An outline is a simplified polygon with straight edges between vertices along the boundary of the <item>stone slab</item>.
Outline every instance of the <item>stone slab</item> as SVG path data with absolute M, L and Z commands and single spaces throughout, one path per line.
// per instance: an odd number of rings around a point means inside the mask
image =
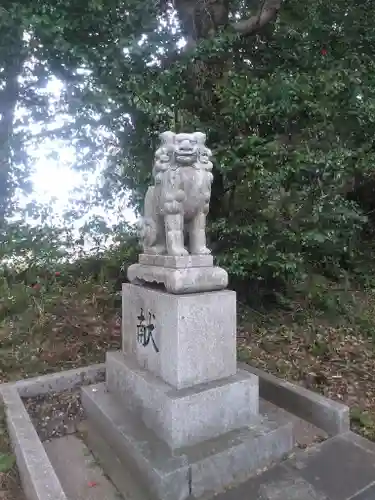
M 75 435 L 67 435 L 44 443 L 47 454 L 69 500 L 119 500 L 119 493 L 100 468 L 84 443 Z
M 216 496 L 214 500 L 243 500 L 248 498 L 252 500 L 375 500 L 375 475 L 374 452 L 375 444 L 351 432 L 335 437 L 306 450 L 298 450 L 282 463 L 272 467 L 258 476 L 252 477 L 247 481 Z
M 371 486 L 367 487 L 357 494 L 350 499 L 351 500 L 374 500 L 375 498 L 375 481 Z
M 255 425 L 240 431 L 234 431 L 215 440 L 211 440 L 196 446 L 188 451 L 189 461 L 191 465 L 191 475 L 192 479 L 191 492 L 195 498 L 201 497 L 208 492 L 215 493 L 221 492 L 232 485 L 246 481 L 250 476 L 260 472 L 276 460 L 281 460 L 293 449 L 292 423 L 280 424 L 264 420 L 261 424 Z
M 235 481 L 242 481 L 261 468 L 266 466 L 274 460 L 279 460 L 293 448 L 292 428 L 290 424 L 280 424 L 276 422 L 265 421 L 246 428 L 230 432 L 216 439 L 208 440 L 203 443 L 173 451 L 137 418 L 131 412 L 127 412 L 117 399 L 106 390 L 103 384 L 82 388 L 82 399 L 85 410 L 93 429 L 105 438 L 119 460 L 136 469 L 153 498 L 161 500 L 183 500 L 209 493 L 213 494 L 221 491 Z M 111 468 L 103 466 L 107 474 L 111 475 Z
M 100 364 L 95 364 L 85 367 L 53 373 L 21 380 L 0 385 L 0 392 L 11 387 L 16 389 L 21 398 L 26 398 L 38 396 L 53 392 L 61 392 L 81 387 L 83 385 L 88 385 L 99 382 L 104 381 L 105 377 L 105 363 Z
M 257 377 L 244 371 L 240 371 L 230 377 L 184 389 L 177 390 L 172 387 L 139 366 L 134 359 L 119 352 L 107 353 L 106 384 L 109 392 L 140 417 L 146 425 L 150 428 L 172 448 L 190 445 L 247 425 L 257 417 L 259 405 Z
M 213 267 L 213 255 L 198 255 L 178 256 L 162 255 L 140 254 L 139 257 L 139 264 L 165 267 L 175 269 L 179 269 L 201 267 Z
M 332 436 L 347 432 L 350 428 L 349 407 L 345 405 L 329 399 L 323 396 L 297 385 L 281 379 L 259 369 L 241 362 L 240 367 L 258 376 L 259 380 L 259 395 L 263 398 L 299 417 L 312 423 Z
M 369 440 L 351 431 L 349 431 L 339 436 L 343 439 L 344 439 L 361 448 L 365 451 L 370 453 L 375 454 L 375 442 Z
M 64 390 L 77 386 L 76 369 L 68 371 L 0 385 L 0 393 L 4 404 L 10 438 L 16 456 L 22 484 L 27 500 L 66 500 L 66 495 L 41 442 L 24 407 L 17 388 L 25 387 L 24 382 L 34 395 L 38 395 L 38 387 L 41 391 L 40 394 L 45 394 L 51 381 L 53 391 Z M 329 440 L 326 443 L 341 441 L 349 442 L 349 446 L 336 447 L 336 452 L 324 446 L 323 455 L 327 452 L 331 458 L 326 459 L 321 455 L 319 459 L 323 461 L 327 469 L 331 470 L 331 463 L 337 462 L 338 457 L 343 467 L 330 476 L 326 475 L 326 481 L 337 484 L 345 475 L 345 481 L 349 483 L 354 482 L 359 487 L 352 496 L 353 488 L 349 490 L 350 497 L 345 490 L 344 495 L 340 500 L 373 500 L 375 496 L 375 471 L 371 473 L 372 461 L 369 456 L 375 456 L 375 444 L 351 432 L 347 432 Z M 133 498 L 128 482 L 132 477 L 136 483 L 145 482 L 143 477 L 137 480 L 134 472 L 117 457 L 112 455 L 113 448 L 105 436 L 101 438 L 107 449 L 106 462 L 110 455 L 113 459 L 110 463 L 109 470 L 113 473 L 115 464 L 117 477 L 122 477 L 123 493 L 125 500 L 149 500 L 156 498 L 152 492 L 148 497 L 138 496 Z M 252 483 L 260 479 L 267 483 L 271 481 L 267 471 L 252 477 L 240 485 L 232 487 L 216 498 L 220 500 L 243 500 L 247 498 L 254 500 L 275 500 L 273 496 L 266 498 L 263 489 L 258 496 L 252 494 Z M 306 467 L 297 468 L 292 457 L 283 463 L 285 467 L 296 476 L 296 480 L 301 485 L 301 480 L 307 481 Z M 288 419 L 283 410 L 270 410 L 268 402 L 261 402 L 260 412 L 265 411 L 273 420 L 275 414 L 280 427 Z M 90 377 L 101 379 L 104 372 L 104 365 L 94 365 L 87 368 Z M 288 494 L 282 500 L 293 500 L 293 489 L 288 489 L 287 483 L 283 483 Z M 351 446 L 356 448 L 356 459 L 353 466 L 351 459 Z M 310 500 L 310 489 L 301 491 L 307 496 L 301 496 L 301 500 Z M 357 469 L 364 463 L 365 478 L 361 473 L 358 480 Z M 320 496 L 332 500 L 326 494 L 311 485 Z M 316 463 L 311 462 L 311 476 L 315 477 Z M 209 494 L 203 496 L 200 500 L 213 497 Z M 100 436 L 95 431 L 96 445 Z M 60 382 L 55 386 L 57 374 Z M 300 453 L 310 455 L 309 451 Z M 84 376 L 85 384 L 89 380 Z M 277 494 L 271 488 L 271 494 Z M 301 470 L 304 477 L 299 474 Z M 371 475 L 371 481 L 367 480 Z
M 178 389 L 234 375 L 237 369 L 236 352 L 236 293 L 228 290 L 187 295 L 172 295 L 160 290 L 129 284 L 122 284 L 122 349 L 127 354 L 133 353 L 141 366 L 147 369 Z M 148 345 L 139 342 L 139 333 L 149 335 L 144 331 L 151 323 L 153 330 Z
M 127 271 L 127 276 L 130 282 L 138 285 L 153 284 L 163 285 L 167 292 L 174 294 L 188 294 L 202 292 L 221 290 L 225 289 L 228 285 L 228 275 L 226 271 L 219 267 L 194 267 L 174 269 L 165 267 L 137 264 L 132 264 Z
M 299 475 L 311 484 L 315 489 L 324 493 L 331 500 L 345 500 L 350 498 L 370 485 L 375 479 L 375 455 L 358 446 L 349 440 L 336 436 L 315 447 L 296 453 L 294 457 L 289 460 L 287 464 L 290 469 L 297 471 Z
M 312 485 L 299 476 L 282 465 L 276 465 L 258 476 L 250 479 L 239 486 L 231 489 L 216 496 L 215 500 L 304 500 L 329 500 L 325 495 L 315 490 Z
M 23 489 L 27 500 L 68 500 L 66 495 L 56 474 L 20 397 L 15 388 L 2 388 L 1 394 L 5 408 L 8 430 L 13 450 L 16 457 L 18 469 Z

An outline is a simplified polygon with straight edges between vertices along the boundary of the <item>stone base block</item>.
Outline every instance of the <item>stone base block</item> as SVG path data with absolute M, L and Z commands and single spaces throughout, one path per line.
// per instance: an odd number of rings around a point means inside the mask
M 195 267 L 213 267 L 213 255 L 195 255 L 179 256 L 163 255 L 143 254 L 139 254 L 139 264 L 150 266 L 160 266 L 168 268 L 179 269 Z
M 128 267 L 127 275 L 130 282 L 141 285 L 154 283 L 164 285 L 165 289 L 170 293 L 177 294 L 186 294 L 199 292 L 221 290 L 226 288 L 228 284 L 228 275 L 226 271 L 219 267 L 198 267 L 178 268 L 176 269 L 152 265 L 134 264 Z
M 161 500 L 181 500 L 206 494 L 219 492 L 235 483 L 244 481 L 259 469 L 282 457 L 293 448 L 292 423 L 282 424 L 266 420 L 245 428 L 225 434 L 216 439 L 208 440 L 203 443 L 173 451 L 149 429 L 132 413 L 125 410 L 116 397 L 107 392 L 104 383 L 82 388 L 82 402 L 90 423 L 89 431 L 101 436 L 101 441 L 107 443 L 107 453 L 103 454 L 98 450 L 93 449 L 98 455 L 99 460 L 108 476 L 113 476 L 113 458 L 135 476 L 142 487 L 148 491 L 150 498 Z M 88 440 L 95 446 L 96 439 Z M 127 491 L 119 491 L 125 496 Z M 116 485 L 121 486 L 117 480 Z
M 228 290 L 185 295 L 173 295 L 163 291 L 126 283 L 122 289 L 122 321 L 123 349 L 125 353 L 134 355 L 141 366 L 162 378 L 166 382 L 178 389 L 230 376 L 236 373 L 236 293 Z
M 188 388 L 177 390 L 153 375 L 148 371 L 140 368 L 134 358 L 126 356 L 119 352 L 107 353 L 106 374 L 106 384 L 109 391 L 130 410 L 141 417 L 145 425 L 151 429 L 172 448 L 195 444 L 199 442 L 248 425 L 251 421 L 255 421 L 258 415 L 259 406 L 258 387 L 258 378 L 248 372 L 240 370 L 234 375 L 217 381 L 198 385 Z

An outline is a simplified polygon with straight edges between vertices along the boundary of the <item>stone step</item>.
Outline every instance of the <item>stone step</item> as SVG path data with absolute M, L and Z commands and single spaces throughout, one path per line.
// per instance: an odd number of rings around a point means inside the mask
M 215 500 L 242 500 L 246 499 L 257 500 L 375 500 L 375 444 L 351 432 L 347 432 L 304 450 L 298 450 L 287 460 L 270 468 L 262 474 L 251 478 L 237 487 L 215 496 Z
M 119 500 L 118 492 L 97 464 L 85 445 L 76 435 L 65 435 L 65 436 L 44 442 L 44 447 L 54 469 L 69 500 Z
M 265 419 L 245 428 L 229 432 L 217 438 L 208 440 L 192 446 L 172 450 L 149 429 L 145 426 L 141 419 L 134 414 L 126 411 L 118 400 L 107 391 L 105 384 L 98 384 L 82 388 L 82 400 L 89 422 L 88 442 L 103 468 L 124 496 L 121 486 L 112 474 L 114 460 L 131 472 L 143 491 L 148 492 L 149 498 L 164 500 L 183 500 L 190 497 L 197 498 L 204 494 L 220 492 L 230 485 L 245 480 L 260 469 L 285 456 L 293 448 L 293 423 L 277 422 Z M 98 439 L 107 446 L 107 453 L 95 448 L 95 443 Z

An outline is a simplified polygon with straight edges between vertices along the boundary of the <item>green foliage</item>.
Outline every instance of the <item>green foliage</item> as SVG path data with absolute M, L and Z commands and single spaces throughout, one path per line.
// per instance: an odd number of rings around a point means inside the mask
M 350 411 L 350 417 L 352 425 L 355 431 L 361 434 L 368 439 L 375 441 L 375 420 L 370 411 L 363 410 L 357 407 L 353 407 Z
M 212 222 L 213 239 L 219 239 L 219 258 L 235 277 L 287 282 L 301 281 L 314 270 L 336 276 L 352 266 L 359 251 L 359 235 L 367 219 L 358 206 L 347 199 L 346 195 L 356 175 L 364 174 L 372 168 L 374 159 L 373 144 L 375 117 L 372 104 L 375 97 L 374 62 L 360 47 L 364 42 L 346 21 L 346 8 L 337 8 L 334 19 L 330 18 L 324 5 L 318 2 L 313 9 L 305 8 L 306 18 L 302 23 L 292 14 L 299 9 L 294 4 L 281 13 L 279 26 L 271 38 L 252 45 L 252 69 L 241 60 L 239 70 L 217 87 L 220 105 L 220 119 L 232 141 L 219 147 L 216 158 L 226 178 L 230 196 L 224 216 Z M 375 31 L 360 7 L 352 8 L 350 14 L 364 22 L 367 43 L 375 45 Z M 327 54 L 320 52 L 326 46 Z M 332 22 L 338 23 L 336 31 Z
M 14 467 L 15 463 L 15 456 L 10 454 L 0 453 L 0 473 L 7 473 Z
M 64 82 L 64 94 L 55 108 L 71 116 L 70 121 L 55 133 L 76 145 L 81 162 L 103 157 L 103 147 L 110 146 L 102 195 L 108 203 L 125 190 L 130 190 L 132 204 L 138 211 L 150 179 L 152 158 L 159 130 L 206 130 L 215 159 L 210 218 L 211 245 L 219 263 L 228 269 L 234 286 L 248 292 L 250 284 L 258 289 L 280 290 L 304 282 L 309 274 L 318 273 L 335 279 L 358 270 L 357 264 L 363 256 L 360 239 L 367 220 L 366 207 L 356 189 L 373 176 L 375 124 L 375 66 L 373 60 L 375 45 L 375 13 L 368 1 L 360 4 L 344 0 L 319 1 L 305 4 L 295 1 L 282 3 L 277 21 L 249 34 L 239 33 L 231 23 L 234 18 L 251 16 L 257 6 L 253 3 L 213 1 L 203 12 L 196 1 L 177 2 L 174 8 L 166 2 L 124 2 L 120 1 L 40 2 L 10 4 L 4 7 L 14 27 L 20 18 L 28 35 L 21 43 L 22 71 L 31 54 L 35 62 L 30 82 L 40 118 L 49 106 L 40 92 L 43 78 L 55 75 Z M 89 227 L 100 238 L 108 229 L 98 220 Z M 195 48 L 183 52 L 178 45 L 183 33 Z M 21 102 L 22 92 L 18 88 L 17 100 Z
M 301 282 L 314 270 L 335 278 L 354 267 L 359 253 L 359 236 L 368 219 L 357 204 L 347 198 L 355 178 L 371 171 L 374 160 L 373 150 L 375 81 L 374 63 L 368 48 L 375 47 L 374 15 L 349 2 L 331 1 L 328 8 L 324 2 L 303 6 L 294 1 L 282 6 L 278 24 L 253 37 L 234 36 L 231 31 L 218 29 L 214 38 L 202 35 L 195 51 L 170 64 L 165 62 L 173 53 L 176 36 L 168 27 L 164 10 L 141 10 L 147 5 L 140 3 L 129 15 L 127 25 L 121 28 L 121 19 L 113 15 L 112 7 L 101 5 L 101 15 L 106 30 L 106 44 L 94 50 L 89 38 L 74 39 L 74 45 L 92 70 L 95 82 L 114 100 L 111 126 L 117 136 L 118 154 L 114 157 L 118 168 L 107 171 L 107 190 L 116 193 L 116 187 L 131 189 L 135 206 L 141 200 L 150 177 L 150 168 L 158 130 L 169 128 L 177 130 L 195 127 L 208 131 L 208 144 L 214 149 L 216 178 L 212 193 L 210 234 L 218 262 L 229 270 L 234 283 L 253 282 L 266 288 Z M 113 43 L 113 31 L 122 30 L 121 42 Z M 163 27 L 156 31 L 155 16 L 165 20 Z M 119 58 L 118 49 L 127 48 L 127 57 Z M 162 58 L 161 64 L 150 64 L 152 56 Z M 235 14 L 236 4 L 230 3 L 230 13 Z M 141 11 L 143 24 L 138 24 Z M 131 128 L 127 115 L 135 126 Z M 111 28 L 107 25 L 111 15 Z
M 21 218 L 10 222 L 4 223 L 0 232 L 0 280 L 4 285 L 9 287 L 16 283 L 31 284 L 39 279 L 40 275 L 44 278 L 54 274 L 57 266 L 68 259 L 71 252 L 71 238 L 68 230 L 49 225 L 47 222 L 36 224 L 32 220 L 28 222 Z

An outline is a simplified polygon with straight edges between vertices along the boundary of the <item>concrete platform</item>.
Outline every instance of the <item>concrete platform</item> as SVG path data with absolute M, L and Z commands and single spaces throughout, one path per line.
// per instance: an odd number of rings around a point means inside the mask
M 200 497 L 199 500 L 343 500 L 375 500 L 375 445 L 353 433 L 348 432 L 338 437 L 332 438 L 307 450 L 299 450 L 292 457 L 243 483 L 218 495 Z M 120 462 L 111 465 L 117 470 L 117 481 L 121 480 L 123 488 L 126 492 L 121 498 L 117 490 L 105 475 L 82 441 L 75 436 L 67 436 L 45 443 L 46 451 L 67 495 L 70 500 L 121 500 L 151 500 L 151 497 L 137 488 L 132 479 Z M 93 481 L 96 486 L 90 488 Z M 85 422 L 83 427 L 88 428 Z
M 293 456 L 261 473 L 252 477 L 240 485 L 215 496 L 201 496 L 196 500 L 375 500 L 375 445 L 350 431 L 342 435 L 332 438 L 309 449 L 296 451 Z M 43 444 L 51 463 L 69 500 L 151 500 L 155 498 L 139 488 L 139 483 L 127 467 L 118 460 L 111 462 L 111 474 L 117 478 L 113 483 L 122 485 L 117 489 L 107 477 L 99 464 L 79 437 L 75 435 L 69 435 Z M 95 447 L 99 446 L 101 455 L 113 456 L 105 440 L 106 449 L 100 447 L 98 434 L 89 430 L 88 422 L 82 422 L 82 432 L 85 440 L 94 437 Z M 123 494 L 118 493 L 121 488 Z M 191 496 L 191 500 L 197 497 Z
M 259 471 L 245 482 L 215 496 L 215 500 L 375 500 L 375 444 L 349 431 L 348 408 L 310 391 L 271 376 L 260 370 L 255 370 L 260 380 L 260 396 L 271 401 L 260 400 L 260 413 L 280 422 L 292 423 L 294 440 L 307 450 L 294 449 L 290 458 L 275 463 L 265 470 Z M 67 476 L 64 468 L 56 464 L 54 454 L 47 451 L 38 436 L 21 398 L 62 391 L 82 385 L 96 383 L 104 379 L 105 365 L 97 365 L 34 378 L 7 384 L 0 385 L 0 393 L 6 414 L 8 429 L 26 500 L 77 500 L 65 491 L 75 486 L 66 484 L 75 478 L 83 489 L 82 476 L 91 481 L 91 476 L 70 474 L 69 467 L 74 465 L 77 470 L 87 462 L 86 452 L 75 453 L 75 463 L 69 456 L 75 445 L 67 451 L 67 446 L 58 445 L 60 456 L 56 459 L 67 465 Z M 153 500 L 155 496 L 149 497 L 141 488 L 145 478 L 135 476 L 130 466 L 113 456 L 113 461 L 109 464 L 112 469 L 113 481 L 123 493 L 123 500 Z M 317 433 L 323 438 L 328 434 L 337 434 L 319 445 L 311 446 Z M 94 435 L 96 448 L 100 439 L 99 433 L 87 432 L 87 436 Z M 279 388 L 283 394 L 281 402 L 282 409 L 274 405 L 279 399 Z M 95 475 L 101 481 L 103 471 L 97 468 Z M 108 457 L 112 447 L 103 440 Z M 191 499 L 207 500 L 209 496 L 199 497 L 191 494 Z M 83 461 L 79 467 L 78 459 Z M 319 426 L 327 432 L 320 431 Z M 250 448 L 249 453 L 255 452 Z
M 132 413 L 126 411 L 119 401 L 106 390 L 105 383 L 82 388 L 82 402 L 89 420 L 94 440 L 96 435 L 101 436 L 108 444 L 119 461 L 124 463 L 124 467 L 132 469 L 146 491 L 154 498 L 162 500 L 184 500 L 191 495 L 198 497 L 209 491 L 213 494 L 222 491 L 228 484 L 244 480 L 259 469 L 269 465 L 273 460 L 281 460 L 293 447 L 293 426 L 291 422 L 276 422 L 263 417 L 262 421 L 241 429 L 229 432 L 215 439 L 211 439 L 192 446 L 172 450 L 148 428 Z M 111 477 L 111 466 L 106 456 L 98 452 L 96 456 L 107 474 Z
M 359 500 L 375 500 L 375 444 L 351 432 L 341 434 L 307 450 L 301 450 L 292 457 L 281 464 L 276 465 L 257 477 L 252 478 L 238 487 L 234 488 L 216 496 L 214 500 Z

